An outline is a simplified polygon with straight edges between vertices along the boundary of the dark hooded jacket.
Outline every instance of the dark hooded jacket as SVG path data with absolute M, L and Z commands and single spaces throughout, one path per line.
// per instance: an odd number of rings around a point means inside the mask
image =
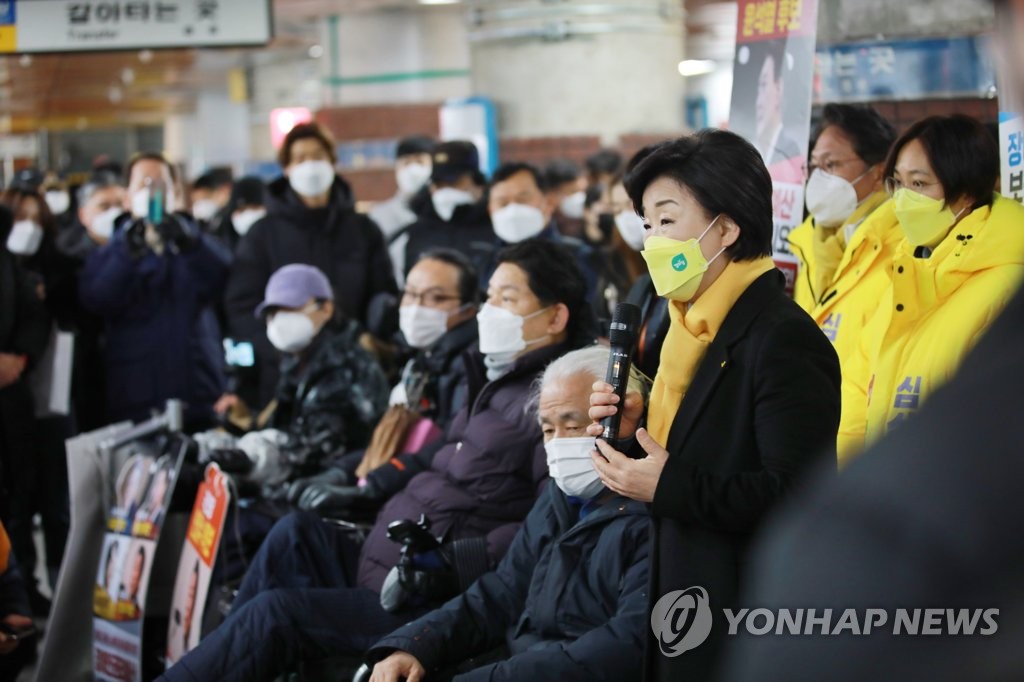
M 444 221 L 437 213 L 431 201 L 427 200 L 419 204 L 417 211 L 419 218 L 394 236 L 391 241 L 407 237 L 405 252 L 405 275 L 409 272 L 423 254 L 433 249 L 442 248 L 454 249 L 467 256 L 481 275 L 493 258 L 496 247 L 496 238 L 492 228 L 486 204 L 483 200 L 473 204 L 458 206 L 449 221 Z
M 147 419 L 153 409 L 159 410 L 172 397 L 186 402 L 186 421 L 193 427 L 200 428 L 213 421 L 212 406 L 225 390 L 223 347 L 213 305 L 224 285 L 231 262 L 230 254 L 224 246 L 205 234 L 198 237 L 194 246 L 177 254 L 167 250 L 160 256 L 150 250 L 134 256 L 125 234 L 130 217 L 122 216 L 111 242 L 89 254 L 79 276 L 79 296 L 85 310 L 104 319 L 106 340 L 107 417 L 112 421 Z
M 377 423 L 387 407 L 389 387 L 382 370 L 376 360 L 359 345 L 359 326 L 353 321 L 334 321 L 325 326 L 307 349 L 302 353 L 286 356 L 281 362 L 281 378 L 276 397 L 278 405 L 270 425 L 289 434 L 292 440 L 289 450 L 311 466 L 324 457 L 349 449 L 365 447 Z
M 511 655 L 505 660 L 480 667 L 455 679 L 462 680 L 531 680 L 535 682 L 577 679 L 618 681 L 639 679 L 647 621 L 647 591 L 650 518 L 645 504 L 614 495 L 599 506 L 589 501 L 581 507 L 551 483 L 533 508 L 497 569 L 483 576 L 463 594 L 383 639 L 369 653 L 370 660 L 380 660 L 396 649 L 412 653 L 430 672 L 450 667 L 506 644 Z
M 393 520 L 416 519 L 424 513 L 432 524 L 431 532 L 448 540 L 485 537 L 491 566 L 501 559 L 540 491 L 540 484 L 547 479 L 546 456 L 536 418 L 526 408 L 532 384 L 549 362 L 570 350 L 569 343 L 540 348 L 517 359 L 511 370 L 499 379 L 487 382 L 480 353 L 474 350 L 467 360 L 469 396 L 466 407 L 455 417 L 445 436 L 412 455 L 401 455 L 368 475 L 369 483 L 387 495 L 393 495 L 378 515 L 376 522 L 362 549 L 357 579 L 359 585 L 379 592 L 388 571 L 399 561 L 399 545 L 387 538 L 386 529 Z
M 310 210 L 291 188 L 287 177 L 281 177 L 268 187 L 266 216 L 254 225 L 238 244 L 234 266 L 226 288 L 225 303 L 230 336 L 237 342 L 246 341 L 253 344 L 256 358 L 255 384 L 249 394 L 242 393 L 252 407 L 262 407 L 273 397 L 278 379 L 278 355 L 267 339 L 264 322 L 254 317 L 254 311 L 263 298 L 267 281 L 274 272 L 285 265 L 296 263 L 312 265 L 322 270 L 332 284 L 336 308 L 342 318 L 355 320 L 365 325 L 366 312 L 372 298 L 381 292 L 398 293 L 384 240 L 378 227 L 367 217 L 355 211 L 353 196 L 349 186 L 341 177 L 336 177 L 328 207 Z

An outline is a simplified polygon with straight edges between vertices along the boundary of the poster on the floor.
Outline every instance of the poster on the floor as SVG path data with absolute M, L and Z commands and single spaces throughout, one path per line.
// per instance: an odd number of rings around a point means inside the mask
M 182 461 L 182 455 L 166 455 L 156 458 L 139 454 L 126 460 L 116 480 L 114 503 L 109 515 L 94 590 L 94 679 L 104 682 L 136 682 L 141 680 L 142 634 L 146 601 L 160 529 L 171 499 Z
M 776 264 L 786 275 L 788 288 L 792 291 L 797 269 L 797 261 L 790 251 L 787 240 L 789 232 L 803 221 L 803 195 L 809 144 L 817 19 L 817 0 L 740 0 L 739 6 L 734 74 L 729 123 L 730 129 L 745 138 L 756 147 L 769 171 L 773 185 L 773 248 Z
M 172 602 L 166 654 L 166 666 L 170 667 L 199 643 L 204 606 L 210 589 L 211 575 L 223 531 L 225 519 L 230 499 L 227 479 L 216 464 L 209 464 L 206 469 L 204 481 L 199 487 L 189 524 L 186 539 L 180 557 Z

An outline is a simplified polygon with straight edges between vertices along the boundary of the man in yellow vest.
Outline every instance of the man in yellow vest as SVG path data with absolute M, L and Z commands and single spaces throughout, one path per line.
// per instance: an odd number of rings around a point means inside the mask
M 812 315 L 835 346 L 843 365 L 854 348 L 861 329 L 877 303 L 878 297 L 890 281 L 888 269 L 895 246 L 902 236 L 891 210 L 879 221 L 887 199 L 882 180 L 883 164 L 896 135 L 892 125 L 870 107 L 830 104 L 824 108 L 823 117 L 811 156 L 811 174 L 806 187 L 805 198 L 810 218 L 788 235 L 791 249 L 801 262 L 794 293 L 797 303 Z

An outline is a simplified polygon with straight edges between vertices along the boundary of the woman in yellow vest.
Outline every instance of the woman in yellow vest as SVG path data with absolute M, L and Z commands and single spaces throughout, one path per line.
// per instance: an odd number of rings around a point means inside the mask
M 636 437 L 636 443 L 616 445 L 639 458 L 634 460 L 600 439 L 592 459 L 606 487 L 632 499 L 651 503 L 655 534 L 649 606 L 659 631 L 647 637 L 646 680 L 712 679 L 727 629 L 722 608 L 736 608 L 750 540 L 765 517 L 805 471 L 817 464 L 835 465 L 830 442 L 838 426 L 840 374 L 835 352 L 811 319 L 783 291 L 783 277 L 772 262 L 772 181 L 756 149 L 734 133 L 707 129 L 692 136 L 662 143 L 631 163 L 625 183 L 630 199 L 645 223 L 644 252 L 656 292 L 670 301 L 670 327 L 662 349 L 644 429 L 639 394 L 626 395 L 620 436 Z M 618 400 L 606 383 L 597 383 L 589 416 L 596 421 L 615 413 Z M 702 627 L 689 629 L 685 613 L 694 614 Z M 589 433 L 600 435 L 600 424 L 592 424 Z
M 797 303 L 811 315 L 821 302 L 832 296 L 841 262 L 849 258 L 859 226 L 888 198 L 883 188 L 883 166 L 896 135 L 893 126 L 872 108 L 858 105 L 828 104 L 823 109 L 822 119 L 811 154 L 810 175 L 805 188 L 805 203 L 810 216 L 787 236 L 790 248 L 800 262 L 794 293 Z
M 865 327 L 857 352 L 850 359 L 843 381 L 843 415 L 839 437 L 839 451 L 841 464 L 904 420 L 914 415 L 927 398 L 954 373 L 964 356 L 1000 312 L 1024 277 L 1024 207 L 993 192 L 999 170 L 999 156 L 994 138 L 979 122 L 966 116 L 930 117 L 915 124 L 895 143 L 886 168 L 887 186 L 892 196 L 892 209 L 904 235 L 892 259 L 892 282 L 880 296 L 877 310 Z

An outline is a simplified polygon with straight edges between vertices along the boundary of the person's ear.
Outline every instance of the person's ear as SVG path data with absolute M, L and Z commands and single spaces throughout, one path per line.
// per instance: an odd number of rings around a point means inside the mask
M 557 335 L 563 333 L 567 329 L 570 318 L 570 313 L 568 307 L 563 303 L 558 303 L 553 306 L 554 316 L 550 319 L 546 332 L 551 335 Z
M 881 191 L 883 189 L 884 177 L 884 167 L 882 163 L 877 163 L 869 170 L 869 174 L 868 176 L 871 182 L 873 192 Z
M 321 309 L 326 319 L 331 319 L 334 317 L 335 309 L 334 303 L 330 300 L 326 300 L 323 304 Z
M 738 240 L 740 236 L 741 230 L 734 220 L 727 215 L 723 215 L 719 220 L 716 226 L 721 234 L 721 244 L 722 248 L 728 248 L 734 245 Z

